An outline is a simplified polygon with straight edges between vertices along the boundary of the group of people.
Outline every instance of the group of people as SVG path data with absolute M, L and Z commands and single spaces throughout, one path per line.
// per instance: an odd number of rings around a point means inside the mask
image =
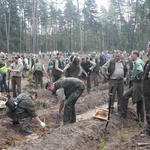
M 146 135 L 150 135 L 150 63 L 149 65 L 150 61 L 149 59 L 145 64 L 144 62 L 140 57 L 139 51 L 135 50 L 131 52 L 129 65 L 128 68 L 125 60 L 121 59 L 121 54 L 119 51 L 115 52 L 115 58 L 107 61 L 102 67 L 102 72 L 105 77 L 109 80 L 109 93 L 112 88 L 113 88 L 112 92 L 111 105 L 111 112 L 113 115 L 114 111 L 114 107 L 115 95 L 117 92 L 117 100 L 118 98 L 117 105 L 117 115 L 122 118 L 126 118 L 127 116 L 128 108 L 128 104 L 129 98 L 133 98 L 132 99 L 133 104 L 136 104 L 136 107 L 137 117 L 133 119 L 138 122 L 144 122 L 145 118 L 145 110 L 146 112 L 146 119 L 148 124 L 147 127 L 146 131 Z M 124 80 L 126 76 L 126 75 L 128 71 L 130 75 L 129 78 L 130 82 L 129 86 L 130 85 L 128 90 L 124 92 Z M 150 43 L 147 48 L 148 50 L 148 58 L 150 58 Z M 145 103 L 145 108 L 144 106 Z
M 123 59 L 121 57 L 121 51 L 115 51 L 114 58 L 109 60 L 105 57 L 103 53 L 98 58 L 95 52 L 92 53 L 90 57 L 85 57 L 81 58 L 77 55 L 70 56 L 70 60 L 68 64 L 64 65 L 61 58 L 63 53 L 58 52 L 55 59 L 51 60 L 51 64 L 49 64 L 52 77 L 51 81 L 46 84 L 45 88 L 51 91 L 57 95 L 60 100 L 60 104 L 58 113 L 59 117 L 64 107 L 63 121 L 64 125 L 76 122 L 75 105 L 78 99 L 84 91 L 86 82 L 87 88 L 87 92 L 90 93 L 91 91 L 91 79 L 93 78 L 94 87 L 99 85 L 98 78 L 100 75 L 100 71 L 103 76 L 104 81 L 109 81 L 109 92 L 113 88 L 112 94 L 111 105 L 111 113 L 114 114 L 114 107 L 115 95 L 117 91 L 118 104 L 117 107 L 118 112 L 117 113 L 120 117 L 125 118 L 127 117 L 128 103 L 129 98 L 132 97 L 133 104 L 136 104 L 137 112 L 137 116 L 136 120 L 144 122 L 144 103 L 145 101 L 146 118 L 148 123 L 147 132 L 150 136 L 150 99 L 150 93 L 149 89 L 150 83 L 150 62 L 149 60 L 145 63 L 140 59 L 138 50 L 134 50 L 131 54 L 130 59 L 132 62 L 132 67 Z M 15 112 L 11 112 L 8 108 L 7 112 L 8 116 L 13 119 L 13 124 L 15 125 L 19 123 L 19 119 L 26 118 L 23 124 L 22 128 L 22 132 L 29 133 L 27 134 L 33 133 L 29 129 L 29 124 L 34 117 L 39 123 L 42 127 L 46 127 L 45 123 L 40 120 L 35 110 L 34 100 L 37 96 L 37 91 L 31 91 L 28 95 L 20 92 L 22 90 L 16 90 L 14 84 L 20 83 L 21 81 L 22 74 L 21 74 L 23 67 L 21 63 L 19 63 L 19 58 L 15 55 L 14 61 L 8 69 L 8 70 L 12 72 L 12 77 L 13 97 L 21 98 L 22 99 L 17 110 Z M 130 79 L 129 79 L 132 84 L 128 90 L 124 92 L 124 80 L 128 72 L 130 75 Z M 150 56 L 150 43 L 148 46 L 148 56 Z M 20 89 L 22 88 L 18 86 Z

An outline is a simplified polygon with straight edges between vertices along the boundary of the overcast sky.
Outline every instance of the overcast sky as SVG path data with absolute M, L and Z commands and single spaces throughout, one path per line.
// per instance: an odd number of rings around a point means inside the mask
M 108 1 L 110 0 L 95 0 L 97 5 L 98 5 L 98 10 L 102 4 L 103 7 L 104 6 L 108 11 Z M 62 8 L 64 5 L 64 0 L 58 0 L 56 1 L 60 4 L 61 2 Z M 83 5 L 85 0 L 79 0 L 80 5 L 80 9 Z M 73 0 L 75 5 L 77 5 L 77 0 Z M 52 0 L 48 0 L 46 1 L 50 1 Z M 60 7 L 61 7 L 61 6 L 60 6 Z

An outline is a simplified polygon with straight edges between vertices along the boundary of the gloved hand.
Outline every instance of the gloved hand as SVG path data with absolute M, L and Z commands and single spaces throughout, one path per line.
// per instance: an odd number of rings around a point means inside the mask
M 45 128 L 46 126 L 47 125 L 43 122 L 40 122 L 41 127 Z

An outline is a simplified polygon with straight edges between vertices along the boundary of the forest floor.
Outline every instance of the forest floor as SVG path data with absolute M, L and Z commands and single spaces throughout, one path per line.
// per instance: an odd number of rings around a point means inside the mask
M 103 84 L 101 79 L 99 86 L 95 87 L 93 86 L 90 94 L 87 94 L 86 89 L 77 102 L 76 105 L 77 122 L 72 124 L 66 125 L 65 126 L 62 124 L 62 120 L 57 120 L 61 123 L 58 125 L 53 124 L 56 120 L 56 116 L 59 106 L 58 98 L 45 89 L 37 89 L 38 97 L 36 101 L 36 105 L 39 116 L 47 125 L 45 129 L 39 127 L 33 119 L 31 126 L 34 132 L 33 134 L 27 136 L 23 135 L 19 132 L 21 127 L 22 121 L 18 126 L 13 126 L 10 118 L 5 115 L 5 110 L 1 110 L 0 117 L 0 150 L 7 150 L 5 149 L 14 150 L 77 150 L 150 150 L 150 137 L 142 137 L 141 135 L 145 130 L 146 120 L 144 124 L 138 123 L 134 120 L 136 116 L 135 104 L 134 106 L 130 100 L 129 105 L 127 119 L 121 119 L 116 114 L 112 114 L 107 128 L 107 132 L 104 133 L 105 126 L 107 121 L 93 118 L 95 111 L 101 108 L 107 108 L 108 102 L 108 83 Z M 27 82 L 27 78 L 23 78 L 22 83 L 22 92 L 26 92 L 35 88 Z M 44 81 L 46 84 L 47 79 L 44 77 Z M 117 110 L 115 107 L 115 111 Z

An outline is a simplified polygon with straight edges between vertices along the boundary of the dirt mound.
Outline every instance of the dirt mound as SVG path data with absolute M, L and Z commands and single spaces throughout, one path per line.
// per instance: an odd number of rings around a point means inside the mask
M 102 150 L 150 150 L 150 145 L 149 141 L 150 137 L 143 137 L 139 136 L 144 132 L 146 122 L 144 125 L 143 123 L 134 121 L 136 112 L 135 107 L 130 101 L 129 104 L 127 119 L 122 119 L 115 113 L 111 115 L 111 119 L 108 126 L 107 131 L 104 135 L 104 131 L 106 122 L 92 117 L 96 109 L 100 107 L 108 108 L 108 83 L 102 85 L 102 80 L 100 80 L 100 86 L 92 87 L 90 95 L 85 90 L 82 96 L 77 100 L 76 106 L 77 122 L 69 125 L 62 126 L 61 117 L 57 121 L 56 114 L 59 108 L 59 103 L 57 97 L 48 91 L 44 89 L 37 89 L 38 95 L 36 102 L 36 106 L 39 116 L 47 125 L 45 129 L 38 126 L 34 120 L 33 120 L 31 124 L 31 128 L 34 132 L 34 134 L 27 136 L 21 134 L 20 131 L 21 126 L 22 126 L 23 120 L 20 121 L 21 125 L 14 126 L 12 124 L 12 120 L 8 118 L 5 114 L 5 110 L 1 110 L 0 117 L 0 131 L 1 129 L 0 138 L 0 150 L 8 149 L 11 150 L 28 150 L 32 149 L 43 150 Z M 35 89 L 34 84 L 30 84 L 25 77 L 22 81 L 22 92 L 27 92 Z M 47 59 L 43 60 L 43 64 L 47 65 Z M 44 84 L 47 80 L 44 76 Z
M 97 150 L 101 148 L 103 144 L 104 145 L 106 149 L 110 149 L 125 150 L 128 148 L 133 147 L 137 148 L 138 146 L 137 140 L 134 144 L 130 140 L 134 141 L 134 139 L 139 139 L 136 137 L 138 137 L 143 129 L 135 122 L 131 119 L 135 116 L 133 112 L 131 112 L 129 117 L 128 120 L 120 120 L 119 121 L 118 116 L 113 115 L 109 124 L 106 134 L 104 134 L 104 130 L 106 123 L 106 121 L 98 120 L 100 119 L 95 119 L 93 118 L 80 121 L 73 124 L 62 126 L 50 131 L 46 132 L 39 138 L 35 140 L 31 140 L 26 142 L 16 143 L 15 146 L 11 147 L 10 150 L 19 149 L 29 150 L 35 148 L 33 149 L 42 150 L 40 149 L 47 150 L 79 150 L 77 149 L 83 150 L 87 149 L 92 150 Z M 137 133 L 133 135 L 133 134 L 136 130 Z M 104 142 L 102 144 L 102 140 L 103 138 Z M 134 128 L 134 132 L 133 130 L 132 128 Z

